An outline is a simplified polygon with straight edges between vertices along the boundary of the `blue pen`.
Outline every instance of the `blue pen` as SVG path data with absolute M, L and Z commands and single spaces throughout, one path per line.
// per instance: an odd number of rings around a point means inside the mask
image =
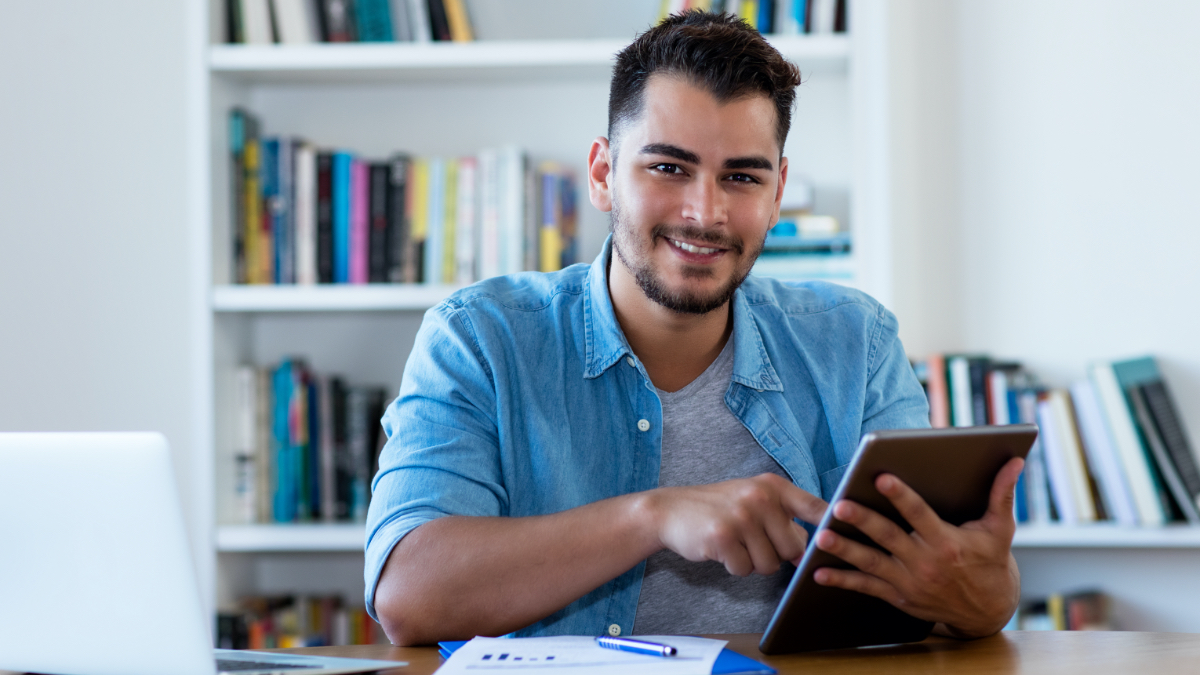
M 675 647 L 668 645 L 631 639 L 602 636 L 594 638 L 600 647 L 628 652 L 655 656 L 668 657 L 676 656 L 678 651 Z

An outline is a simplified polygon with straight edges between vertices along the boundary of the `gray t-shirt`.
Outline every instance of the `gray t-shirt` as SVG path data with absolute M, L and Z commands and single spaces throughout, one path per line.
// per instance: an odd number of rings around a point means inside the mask
M 690 562 L 668 549 L 648 557 L 634 624 L 634 634 L 762 633 L 795 568 L 786 562 L 775 575 L 733 576 L 718 562 Z M 733 367 L 732 335 L 718 357 L 699 377 L 675 393 L 658 390 L 663 412 L 663 439 L 659 483 L 660 487 L 707 484 L 769 472 L 788 477 L 784 470 L 762 448 L 723 402 L 731 380 Z

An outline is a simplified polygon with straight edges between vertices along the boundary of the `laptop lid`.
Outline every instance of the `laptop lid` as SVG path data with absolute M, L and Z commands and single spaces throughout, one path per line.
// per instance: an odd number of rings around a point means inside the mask
M 155 433 L 0 433 L 0 599 L 0 669 L 75 675 L 212 675 L 215 671 L 210 630 L 198 593 L 166 439 Z

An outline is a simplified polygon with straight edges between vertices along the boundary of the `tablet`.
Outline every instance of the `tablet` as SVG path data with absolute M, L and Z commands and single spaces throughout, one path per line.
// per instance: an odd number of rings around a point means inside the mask
M 848 498 L 888 517 L 908 531 L 912 530 L 888 500 L 874 488 L 874 481 L 881 473 L 893 473 L 923 497 L 944 521 L 957 525 L 981 518 L 986 511 L 992 483 L 999 470 L 1013 457 L 1026 457 L 1038 433 L 1035 425 L 1013 425 L 943 429 L 920 429 L 877 431 L 865 435 L 830 503 Z M 907 614 L 884 601 L 858 592 L 819 585 L 813 579 L 814 570 L 823 567 L 855 569 L 849 564 L 813 545 L 815 533 L 761 640 L 760 651 L 771 654 L 920 641 L 927 637 L 935 624 Z M 816 528 L 816 534 L 826 529 L 881 549 L 853 526 L 833 518 L 830 508 Z

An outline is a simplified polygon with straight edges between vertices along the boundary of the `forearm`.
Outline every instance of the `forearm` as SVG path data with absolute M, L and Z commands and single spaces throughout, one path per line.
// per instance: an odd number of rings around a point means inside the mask
M 622 573 L 661 548 L 643 493 L 605 500 L 552 515 L 520 518 L 444 517 L 417 527 L 396 546 L 384 567 L 376 591 L 374 607 L 391 642 L 403 645 L 426 644 L 445 639 L 468 639 L 476 635 L 500 635 L 520 629 L 556 611 Z

